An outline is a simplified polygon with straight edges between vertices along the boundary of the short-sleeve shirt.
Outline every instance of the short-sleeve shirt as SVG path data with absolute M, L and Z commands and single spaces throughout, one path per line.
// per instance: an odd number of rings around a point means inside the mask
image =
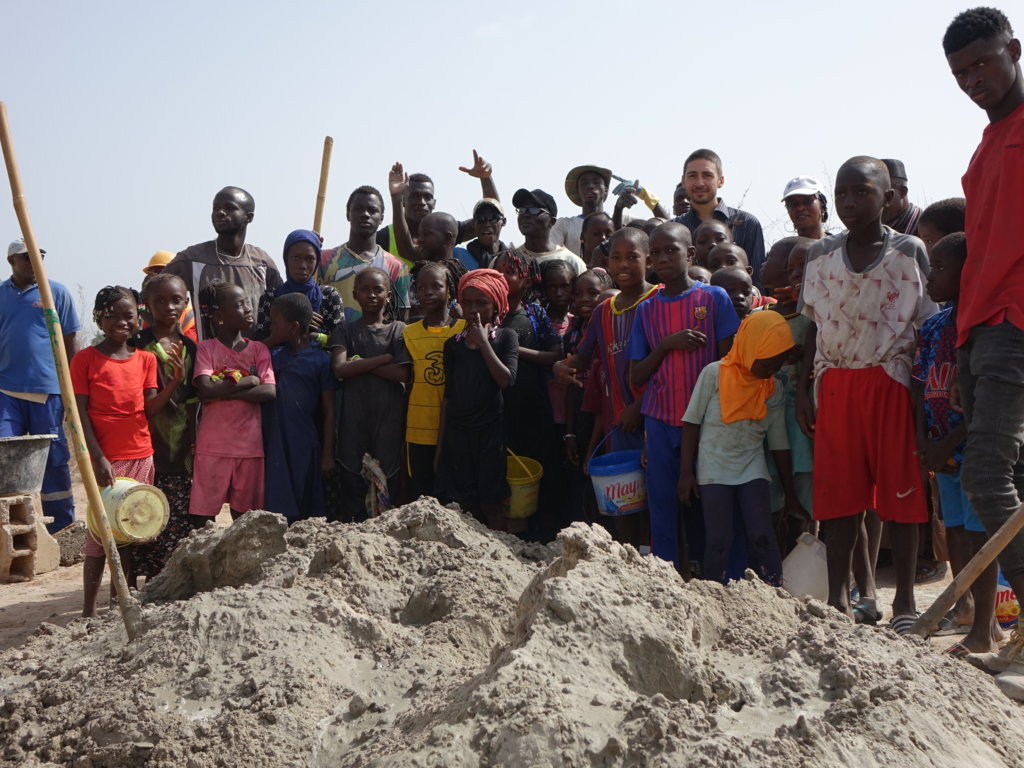
M 860 369 L 881 366 L 891 378 L 909 388 L 917 329 L 939 309 L 925 293 L 928 270 L 927 254 L 923 242 L 914 236 L 901 235 L 886 226 L 879 257 L 862 272 L 855 272 L 848 261 L 846 231 L 819 241 L 809 248 L 799 302 L 800 310 L 817 325 L 816 350 L 813 373 L 816 385 L 828 368 Z
M 196 394 L 192 379 L 192 373 L 196 362 L 197 348 L 195 342 L 183 335 L 182 340 L 183 348 L 184 378 L 164 408 L 149 419 L 154 459 L 154 469 L 158 475 L 182 475 L 190 472 L 191 448 L 189 429 L 188 404 L 196 402 Z M 145 328 L 129 342 L 133 347 L 149 352 L 156 358 L 157 384 L 161 392 L 173 379 L 173 369 L 167 352 L 155 337 L 152 328 Z
M 261 403 L 230 399 L 219 399 L 203 403 L 201 407 L 196 448 L 196 454 L 235 458 L 263 458 Z M 269 351 L 264 344 L 252 340 L 240 351 L 233 350 L 217 339 L 209 339 L 199 343 L 193 381 L 202 375 L 210 376 L 222 369 L 234 369 L 259 378 L 261 384 L 276 384 Z
M 321 287 L 322 293 L 322 301 L 319 308 L 314 307 L 313 311 L 321 315 L 323 322 L 323 333 L 330 334 L 337 325 L 344 321 L 342 298 L 333 287 L 326 285 Z M 260 300 L 256 317 L 256 323 L 251 336 L 257 339 L 264 339 L 269 336 L 270 328 L 270 308 L 277 297 L 278 287 L 265 291 Z
M 966 203 L 965 231 L 968 255 L 962 272 L 960 293 L 957 304 L 958 344 L 964 345 L 972 327 L 1009 322 L 1024 331 L 1024 219 L 1021 202 L 1024 197 L 1024 105 L 1020 105 L 1007 116 L 985 127 L 982 139 L 962 180 Z
M 725 424 L 722 420 L 719 392 L 719 373 L 721 362 L 717 361 L 708 364 L 700 374 L 683 418 L 686 423 L 699 425 L 701 429 L 697 466 L 697 480 L 700 485 L 716 484 L 739 485 L 758 479 L 771 480 L 765 456 L 764 445 L 766 438 L 769 450 L 787 450 L 789 445 L 785 420 L 784 387 L 776 380 L 773 392 L 766 401 L 767 413 L 762 419 L 744 419 Z
M 23 291 L 18 289 L 10 278 L 0 283 L 0 354 L 0 389 L 15 393 L 60 394 L 48 332 L 43 313 L 43 306 L 38 286 L 34 284 Z M 71 295 L 64 285 L 50 280 L 50 286 L 63 336 L 80 331 L 80 324 Z
M 953 308 L 949 307 L 925 321 L 921 329 L 920 340 L 913 368 L 913 378 L 923 384 L 924 410 L 928 440 L 940 441 L 963 421 L 963 416 L 951 407 L 949 397 L 950 388 L 957 377 L 956 322 Z M 954 450 L 954 460 L 960 464 L 963 460 L 963 442 Z
M 227 257 L 220 252 L 214 240 L 191 246 L 180 252 L 164 269 L 164 273 L 178 275 L 185 283 L 194 306 L 199 306 L 199 292 L 216 279 L 239 286 L 246 295 L 251 309 L 255 312 L 262 294 L 268 289 L 275 289 L 284 283 L 273 259 L 262 249 L 246 243 L 238 257 Z M 215 330 L 209 318 L 199 317 L 196 324 L 199 341 L 215 338 Z
M 72 358 L 70 371 L 75 394 L 89 397 L 87 414 L 97 441 L 107 460 L 124 460 L 145 458 L 152 455 L 153 451 L 148 422 L 145 412 L 145 389 L 157 389 L 157 360 L 149 351 L 136 350 L 126 359 L 117 359 L 106 356 L 95 347 L 87 347 Z
M 424 322 L 418 322 L 405 326 L 404 341 L 413 365 L 413 385 L 409 394 L 406 430 L 406 442 L 422 445 L 437 445 L 441 406 L 444 395 L 445 380 L 444 361 L 444 345 L 447 340 L 465 329 L 465 320 L 459 319 L 452 324 L 441 326 L 426 326 Z
M 502 419 L 503 407 L 502 390 L 494 380 L 479 349 L 470 348 L 457 335 L 444 343 L 446 423 L 467 427 L 498 427 Z M 498 358 L 511 371 L 513 384 L 516 378 L 518 362 L 518 339 L 515 331 L 507 328 L 497 328 L 489 342 Z
M 384 269 L 390 277 L 397 307 L 403 309 L 410 307 L 409 298 L 410 273 L 405 263 L 379 246 L 371 259 L 364 259 L 350 250 L 345 244 L 334 249 L 324 249 L 322 253 L 321 265 L 318 271 L 318 282 L 333 287 L 340 295 L 344 309 L 345 320 L 350 323 L 361 317 L 361 310 L 354 296 L 355 277 L 361 271 L 370 266 Z
M 663 288 L 639 306 L 627 349 L 629 360 L 644 360 L 665 336 L 686 329 L 698 330 L 706 336 L 707 343 L 695 350 L 670 350 L 648 382 L 644 391 L 641 413 L 674 426 L 680 426 L 697 379 L 705 366 L 717 359 L 717 342 L 735 334 L 739 326 L 739 319 L 728 295 L 722 288 L 698 282 L 679 296 L 665 296 Z
M 580 257 L 564 246 L 557 246 L 554 250 L 546 252 L 534 252 L 528 249 L 521 245 L 516 251 L 529 256 L 536 262 L 538 268 L 546 262 L 554 260 L 559 260 L 567 263 L 574 277 L 578 277 L 583 272 L 587 270 L 587 265 Z
M 551 241 L 564 246 L 578 256 L 585 256 L 581 253 L 582 245 L 582 229 L 585 215 L 580 214 L 570 217 L 560 217 L 555 220 L 550 233 Z M 629 213 L 623 209 L 621 221 L 623 226 L 627 225 L 632 219 Z
M 712 214 L 713 218 L 728 224 L 732 232 L 733 242 L 746 252 L 752 271 L 752 279 L 755 285 L 760 287 L 761 283 L 760 273 L 765 257 L 764 233 L 759 221 L 752 213 L 727 206 L 720 198 Z M 686 225 L 693 235 L 701 223 L 699 213 L 693 207 L 688 212 L 672 220 Z

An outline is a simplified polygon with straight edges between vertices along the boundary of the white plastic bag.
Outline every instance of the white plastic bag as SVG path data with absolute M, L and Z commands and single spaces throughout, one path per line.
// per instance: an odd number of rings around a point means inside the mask
M 828 601 L 828 574 L 825 544 L 810 533 L 804 532 L 797 541 L 796 545 L 783 562 L 783 587 L 796 597 L 809 596 L 821 601 Z

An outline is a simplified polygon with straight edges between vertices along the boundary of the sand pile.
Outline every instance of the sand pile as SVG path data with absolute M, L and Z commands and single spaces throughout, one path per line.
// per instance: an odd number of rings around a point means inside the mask
M 602 529 L 576 525 L 561 534 L 561 547 L 544 548 L 492 533 L 460 514 L 423 500 L 366 523 L 347 527 L 309 521 L 286 530 L 279 517 L 254 513 L 228 529 L 198 531 L 146 592 L 146 633 L 128 645 L 115 613 L 63 629 L 47 626 L 24 647 L 0 655 L 0 764 L 26 766 L 131 766 L 203 768 L 207 766 L 832 766 L 1017 766 L 1024 762 L 1024 718 L 982 673 L 887 632 L 853 625 L 816 604 L 806 605 L 760 583 L 683 585 L 668 566 L 613 542 Z

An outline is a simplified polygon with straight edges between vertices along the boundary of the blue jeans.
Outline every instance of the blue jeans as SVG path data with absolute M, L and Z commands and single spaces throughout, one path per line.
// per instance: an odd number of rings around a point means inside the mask
M 766 583 L 782 586 L 782 561 L 775 533 L 770 500 L 769 481 L 762 479 L 756 479 L 740 485 L 709 484 L 700 486 L 701 502 L 705 526 L 704 575 L 706 579 L 728 583 L 732 552 L 736 547 L 737 539 L 746 538 L 746 556 L 751 566 Z M 742 531 L 735 529 L 736 522 L 742 523 Z
M 54 533 L 72 524 L 75 518 L 74 503 L 69 465 L 70 454 L 63 428 L 64 407 L 60 395 L 51 394 L 45 403 L 37 403 L 12 397 L 0 392 L 0 437 L 9 437 L 30 434 L 57 434 L 57 438 L 51 442 L 41 489 L 42 514 L 54 518 L 46 527 L 50 533 Z
M 978 326 L 972 329 L 967 342 L 958 352 L 959 385 L 968 425 L 968 435 L 961 475 L 962 486 L 988 534 L 993 535 L 1019 506 L 1024 495 L 1024 456 L 1021 452 L 1024 441 L 1024 333 L 1008 322 L 993 326 Z M 1024 531 L 1011 541 L 999 556 L 1000 567 L 1008 578 L 1024 576 Z

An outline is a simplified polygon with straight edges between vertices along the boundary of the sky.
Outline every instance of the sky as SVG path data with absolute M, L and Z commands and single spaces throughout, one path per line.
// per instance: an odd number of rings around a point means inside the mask
M 312 225 L 324 135 L 335 138 L 323 233 L 329 246 L 346 241 L 345 201 L 352 188 L 367 183 L 386 193 L 388 170 L 396 160 L 435 179 L 437 209 L 467 219 L 480 193 L 478 181 L 458 171 L 477 151 L 494 166 L 494 177 L 507 208 L 517 187 L 542 188 L 555 195 L 560 213 L 575 213 L 564 192 L 565 173 L 576 164 L 594 163 L 639 181 L 670 205 L 687 154 L 707 146 L 724 158 L 724 200 L 759 217 L 769 243 L 791 233 L 780 198 L 789 178 L 812 174 L 829 187 L 841 162 L 857 154 L 902 158 L 908 170 L 911 199 L 920 205 L 961 194 L 960 180 L 986 123 L 985 115 L 957 89 L 941 51 L 941 34 L 966 3 L 865 0 L 848 4 L 738 0 L 730 3 L 616 2 L 488 3 L 440 0 L 434 3 L 264 2 L 4 2 L 5 73 L 0 92 L 7 109 L 29 213 L 51 277 L 89 303 L 104 284 L 140 285 L 143 267 L 157 249 L 176 251 L 214 236 L 209 216 L 213 194 L 224 185 L 239 185 L 253 194 L 257 208 L 246 238 L 280 260 L 286 233 Z M 0 198 L 0 230 L 5 244 L 21 234 L 6 183 Z M 512 215 L 502 239 L 521 243 Z

